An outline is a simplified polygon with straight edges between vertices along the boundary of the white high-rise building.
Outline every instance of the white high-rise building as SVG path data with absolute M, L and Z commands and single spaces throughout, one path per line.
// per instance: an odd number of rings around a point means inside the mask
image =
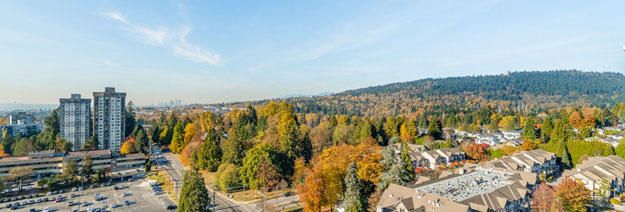
M 119 152 L 125 136 L 125 121 L 124 117 L 125 111 L 125 101 L 126 93 L 117 93 L 113 87 L 106 87 L 104 92 L 93 92 L 94 100 L 94 134 L 98 142 L 98 149 L 109 149 L 113 152 Z
M 91 107 L 90 109 L 91 99 L 82 99 L 80 94 L 71 94 L 71 98 L 60 98 L 60 105 L 58 113 L 59 119 L 59 123 L 60 137 L 70 142 L 73 151 L 80 151 L 82 145 L 90 138 L 91 120 Z

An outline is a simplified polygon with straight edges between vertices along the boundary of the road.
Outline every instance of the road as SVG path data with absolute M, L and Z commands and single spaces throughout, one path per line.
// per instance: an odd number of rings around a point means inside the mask
M 218 193 L 214 193 L 212 189 L 208 185 L 207 188 L 212 200 L 213 198 L 213 194 L 215 194 L 216 204 L 215 211 L 250 212 L 262 211 L 249 204 L 242 204 L 236 203 L 228 198 Z M 162 154 L 156 153 L 157 157 L 161 155 L 163 156 L 161 160 L 167 160 L 166 164 L 159 166 L 165 169 L 170 175 L 174 181 L 180 182 L 180 185 L 182 185 L 182 178 L 186 170 L 184 166 L 180 162 L 180 161 L 175 155 L 170 153 L 166 153 Z M 177 192 L 181 187 L 182 186 L 177 186 Z

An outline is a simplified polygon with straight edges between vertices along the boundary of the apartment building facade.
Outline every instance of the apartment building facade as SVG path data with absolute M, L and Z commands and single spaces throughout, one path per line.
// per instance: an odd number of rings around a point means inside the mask
M 110 151 L 118 153 L 125 136 L 125 121 L 124 117 L 125 111 L 125 103 L 126 93 L 116 92 L 114 87 L 106 87 L 104 92 L 93 92 L 94 100 L 94 134 L 98 142 L 98 149 L 109 149 Z
M 83 144 L 88 140 L 91 135 L 91 99 L 83 99 L 80 94 L 71 94 L 71 98 L 60 98 L 60 104 L 58 116 L 59 116 L 59 131 L 60 137 L 68 141 L 71 145 L 71 149 L 74 151 L 80 151 Z

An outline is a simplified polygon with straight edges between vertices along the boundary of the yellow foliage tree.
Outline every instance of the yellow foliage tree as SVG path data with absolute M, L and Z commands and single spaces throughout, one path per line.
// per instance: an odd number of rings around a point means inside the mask
M 131 138 L 123 143 L 120 150 L 120 153 L 123 155 L 134 153 L 135 153 L 134 142 L 134 138 Z
M 185 146 L 190 143 L 197 130 L 197 128 L 195 124 L 194 123 L 191 123 L 187 124 L 184 130 L 184 146 Z

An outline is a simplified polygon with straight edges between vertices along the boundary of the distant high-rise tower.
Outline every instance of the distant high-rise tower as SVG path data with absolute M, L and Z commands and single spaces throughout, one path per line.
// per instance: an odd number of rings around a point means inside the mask
M 90 107 L 91 101 L 90 99 L 82 99 L 80 94 L 71 94 L 71 98 L 60 98 L 60 105 L 58 114 L 59 118 L 59 123 L 60 137 L 70 142 L 73 151 L 80 151 L 82 144 L 86 142 L 90 137 L 91 111 Z
M 109 149 L 113 152 L 119 152 L 120 148 L 125 136 L 125 122 L 124 118 L 125 110 L 125 101 L 126 93 L 117 93 L 113 87 L 106 87 L 104 92 L 93 92 L 94 100 L 94 134 L 98 141 L 98 149 Z

